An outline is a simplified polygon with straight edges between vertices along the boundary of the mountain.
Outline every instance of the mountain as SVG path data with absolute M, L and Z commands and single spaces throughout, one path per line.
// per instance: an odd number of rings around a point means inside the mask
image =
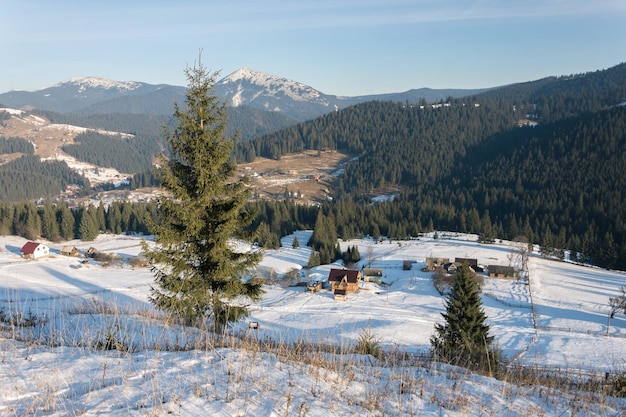
M 174 87 L 166 85 L 155 85 L 139 82 L 121 82 L 95 77 L 87 77 L 83 78 L 70 78 L 53 86 L 32 92 L 24 91 L 11 91 L 0 95 L 0 102 L 9 107 L 21 109 L 33 109 L 46 110 L 64 113 L 79 112 L 95 104 L 124 97 L 130 99 L 149 95 L 165 88 L 170 89 L 185 91 L 184 87 Z
M 327 113 L 356 104 L 373 100 L 411 102 L 417 102 L 423 99 L 430 103 L 451 97 L 460 97 L 479 93 L 485 90 L 471 90 L 449 89 L 434 90 L 425 88 L 410 90 L 406 92 L 350 97 L 342 97 L 323 93 L 305 84 L 259 71 L 244 68 L 236 71 L 220 80 L 215 84 L 215 93 L 232 107 L 248 106 L 259 110 L 281 114 L 294 122 L 309 120 Z M 7 107 L 18 109 L 34 109 L 65 113 L 75 113 L 83 115 L 118 113 L 145 114 L 172 114 L 174 102 L 184 103 L 186 87 L 163 84 L 155 85 L 133 81 L 123 82 L 94 77 L 71 78 L 50 87 L 35 91 L 12 91 L 0 94 L 0 102 Z
M 425 88 L 410 90 L 406 92 L 349 97 L 325 94 L 305 84 L 252 69 L 243 68 L 232 73 L 216 83 L 215 93 L 231 106 L 248 105 L 257 108 L 282 113 L 300 121 L 312 119 L 321 115 L 356 104 L 368 101 L 379 100 L 383 101 L 418 102 L 423 99 L 430 103 L 446 99 L 450 96 L 459 97 L 482 93 L 485 89 L 464 90 L 460 89 L 445 89 L 437 90 Z

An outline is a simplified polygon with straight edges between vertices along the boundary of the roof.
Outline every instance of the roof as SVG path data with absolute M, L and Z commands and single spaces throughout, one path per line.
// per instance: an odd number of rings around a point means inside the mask
M 515 272 L 514 268 L 512 266 L 492 265 L 488 265 L 488 270 L 490 274 L 502 274 L 504 275 L 513 276 Z
M 456 263 L 460 263 L 463 264 L 465 263 L 469 266 L 473 266 L 478 264 L 478 260 L 473 258 L 464 258 L 456 257 L 455 260 Z
M 27 255 L 34 254 L 35 250 L 39 247 L 40 243 L 30 241 L 26 243 L 25 243 L 21 249 L 20 251 L 23 255 Z
M 363 275 L 367 276 L 371 276 L 382 277 L 383 270 L 381 269 L 383 268 L 363 268 Z
M 329 282 L 334 281 L 338 282 L 342 281 L 343 277 L 345 276 L 348 283 L 357 283 L 360 278 L 360 273 L 358 270 L 340 269 L 336 269 L 332 268 L 329 273 L 328 280 Z

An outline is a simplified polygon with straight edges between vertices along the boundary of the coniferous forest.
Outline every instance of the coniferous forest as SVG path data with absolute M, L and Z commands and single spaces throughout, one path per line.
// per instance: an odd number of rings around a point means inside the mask
M 263 247 L 279 246 L 280 237 L 297 229 L 315 229 L 310 245 L 317 250 L 315 262 L 327 263 L 342 256 L 336 249 L 337 240 L 369 235 L 375 238 L 403 239 L 436 229 L 476 233 L 483 242 L 521 237 L 540 245 L 544 254 L 562 258 L 569 249 L 573 260 L 626 270 L 626 148 L 626 63 L 609 69 L 585 74 L 549 78 L 494 89 L 479 95 L 437 103 L 366 102 L 250 140 L 239 141 L 232 157 L 239 162 L 249 162 L 260 156 L 276 159 L 288 154 L 305 150 L 335 149 L 353 157 L 342 175 L 338 178 L 333 200 L 311 207 L 300 206 L 291 200 L 249 203 L 258 215 L 253 226 L 259 226 L 258 242 Z M 92 158 L 111 158 L 110 166 L 124 166 L 124 159 L 104 150 L 111 138 L 94 138 L 88 146 L 81 142 L 80 150 Z M 137 131 L 138 139 L 124 142 L 125 156 L 155 151 L 163 144 L 157 140 L 146 141 L 143 150 L 130 150 L 131 145 L 141 143 L 141 132 Z M 132 225 L 138 231 L 146 213 L 156 215 L 156 210 L 141 208 Z M 0 169 L 0 174 L 20 178 L 19 171 L 7 164 Z M 154 176 L 137 173 L 135 183 L 154 184 Z M 371 197 L 392 193 L 393 198 L 371 204 Z M 66 173 L 46 177 L 65 181 Z M 3 231 L 15 231 L 17 227 L 4 224 Z M 16 223 L 16 208 L 10 224 Z M 101 230 L 115 230 L 106 224 Z
M 246 162 L 251 154 L 280 159 L 282 155 L 307 149 L 337 149 L 355 156 L 340 180 L 335 201 L 322 205 L 320 211 L 338 237 L 346 239 L 367 235 L 375 237 L 404 238 L 435 229 L 477 233 L 485 243 L 497 238 L 513 239 L 521 236 L 541 246 L 544 254 L 562 257 L 568 248 L 574 260 L 594 263 L 611 268 L 626 269 L 626 203 L 623 191 L 626 186 L 626 130 L 626 64 L 608 70 L 574 76 L 551 78 L 494 90 L 475 97 L 452 99 L 435 107 L 409 103 L 367 102 L 240 145 L 235 158 Z M 271 233 L 284 234 L 285 225 L 314 227 L 316 223 L 309 214 L 301 215 L 289 208 L 277 209 L 278 203 L 265 203 L 268 207 L 260 212 Z M 325 238 L 316 233 L 314 245 L 324 261 L 332 257 L 334 233 Z M 385 202 L 370 204 L 371 197 L 399 187 L 401 191 Z

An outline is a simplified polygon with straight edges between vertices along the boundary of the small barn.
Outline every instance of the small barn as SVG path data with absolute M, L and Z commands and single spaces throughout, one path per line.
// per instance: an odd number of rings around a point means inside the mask
M 383 272 L 382 268 L 363 268 L 362 271 L 362 277 L 363 281 L 368 282 L 374 282 L 379 284 L 382 282 Z
M 49 256 L 49 247 L 45 244 L 30 241 L 23 245 L 20 251 L 22 256 L 23 257 L 29 259 L 38 259 L 44 257 Z
M 509 266 L 495 265 L 488 265 L 488 271 L 489 277 L 496 278 L 504 278 L 511 279 L 515 277 L 515 272 L 514 267 Z
M 60 254 L 66 256 L 76 257 L 80 256 L 80 252 L 79 251 L 76 247 L 72 246 L 63 246 L 61 249 Z
M 357 291 L 362 278 L 361 272 L 357 270 L 343 269 L 336 269 L 334 268 L 329 271 L 328 281 L 331 285 L 331 289 L 334 293 L 336 289 L 341 289 L 350 292 Z
M 334 292 L 334 299 L 336 300 L 345 301 L 347 298 L 347 291 L 344 289 L 335 289 Z

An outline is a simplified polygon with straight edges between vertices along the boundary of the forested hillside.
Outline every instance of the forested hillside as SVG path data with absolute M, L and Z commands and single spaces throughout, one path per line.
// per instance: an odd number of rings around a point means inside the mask
M 335 201 L 321 208 L 330 229 L 345 239 L 364 234 L 401 238 L 436 229 L 478 233 L 486 243 L 497 237 L 512 238 L 520 236 L 542 245 L 545 253 L 562 257 L 564 248 L 574 251 L 572 258 L 626 270 L 626 249 L 624 177 L 621 173 L 626 169 L 626 107 L 619 106 L 626 94 L 626 64 L 608 70 L 575 76 L 548 79 L 512 86 L 473 97 L 449 101 L 448 106 L 423 107 L 401 103 L 370 102 L 355 106 L 247 143 L 240 144 L 236 154 L 238 160 L 249 160 L 257 155 L 273 158 L 305 149 L 337 149 L 355 156 L 342 177 Z M 279 216 L 298 216 L 298 212 L 273 207 L 263 211 L 271 233 L 284 233 L 280 225 L 302 223 L 299 218 L 285 220 Z M 371 205 L 368 197 L 398 189 L 394 199 Z M 325 244 L 315 246 L 332 258 L 335 234 L 330 234 Z M 518 127 L 518 121 L 529 119 L 539 124 L 535 127 Z
M 125 173 L 134 173 L 148 171 L 152 168 L 153 160 L 161 151 L 162 146 L 154 136 L 137 135 L 131 138 L 123 138 L 91 132 L 79 134 L 74 140 L 76 144 L 62 146 L 63 151 L 79 160 L 101 167 L 111 167 Z
M 69 168 L 65 162 L 53 161 L 41 162 L 37 156 L 27 155 L 0 166 L 0 201 L 7 201 L 31 200 L 56 196 L 69 184 L 79 185 L 85 189 L 89 189 L 89 181 L 79 174 Z

